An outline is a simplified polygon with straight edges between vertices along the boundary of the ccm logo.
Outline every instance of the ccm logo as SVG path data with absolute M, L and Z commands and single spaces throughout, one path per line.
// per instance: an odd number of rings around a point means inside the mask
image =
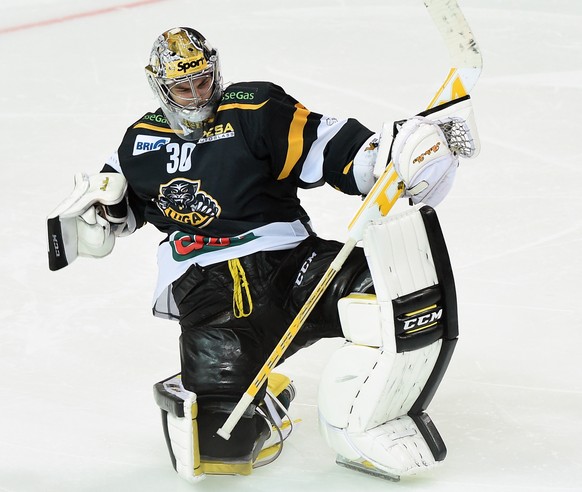
M 317 253 L 313 252 L 306 260 L 302 266 L 299 273 L 298 274 L 295 283 L 296 285 L 300 286 L 302 283 L 304 276 L 313 260 L 317 255 Z
M 425 314 L 409 319 L 404 322 L 404 331 L 419 330 L 433 324 L 437 321 L 441 319 L 443 314 L 443 309 L 441 308 L 437 310 L 437 311 Z
M 54 252 L 56 257 L 59 258 L 60 258 L 61 255 L 59 246 L 59 242 L 56 234 L 52 234 L 52 243 Z

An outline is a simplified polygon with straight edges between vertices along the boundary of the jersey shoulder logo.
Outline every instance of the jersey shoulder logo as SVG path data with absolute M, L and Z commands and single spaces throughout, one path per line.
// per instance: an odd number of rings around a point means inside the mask
M 211 127 L 205 128 L 203 135 L 197 143 L 200 144 L 210 142 L 227 138 L 231 138 L 235 136 L 235 132 L 233 126 L 230 122 L 223 124 L 217 124 Z
M 164 215 L 178 222 L 202 228 L 219 216 L 221 212 L 221 208 L 217 201 L 211 196 L 200 189 L 200 180 L 191 180 L 183 178 L 175 178 L 169 182 L 160 186 L 157 203 L 158 207 Z
M 157 150 L 167 144 L 172 139 L 165 137 L 138 134 L 136 137 L 134 142 L 133 153 L 134 156 L 153 151 Z
M 254 102 L 257 98 L 258 88 L 254 87 L 241 87 L 239 88 L 231 88 L 227 89 L 223 95 L 222 100 L 223 103 L 232 102 L 241 102 L 245 103 Z

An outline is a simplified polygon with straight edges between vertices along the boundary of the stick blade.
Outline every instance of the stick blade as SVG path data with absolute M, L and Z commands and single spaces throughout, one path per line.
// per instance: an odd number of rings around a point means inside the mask
M 446 79 L 429 104 L 429 108 L 463 97 L 470 93 L 476 84 L 481 74 L 483 63 L 481 52 L 475 37 L 467 21 L 456 0 L 424 0 L 425 5 L 446 46 L 450 58 L 451 68 Z

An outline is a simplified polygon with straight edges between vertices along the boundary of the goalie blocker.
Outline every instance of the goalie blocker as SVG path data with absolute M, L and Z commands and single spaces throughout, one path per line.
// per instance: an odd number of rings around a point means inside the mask
M 347 343 L 333 354 L 322 375 L 319 396 L 320 429 L 327 442 L 338 454 L 338 464 L 393 480 L 433 467 L 445 458 L 446 447 L 436 428 L 425 411 L 441 381 L 451 358 L 458 336 L 456 297 L 453 276 L 445 243 L 435 210 L 430 207 L 417 205 L 405 213 L 374 221 L 365 231 L 363 241 L 375 288 L 376 294 L 353 294 L 339 301 L 341 324 Z
M 127 180 L 119 173 L 100 173 L 89 176 L 84 173 L 77 173 L 74 178 L 74 190 L 47 218 L 49 268 L 54 271 L 66 267 L 79 256 L 99 258 L 108 255 L 112 250 L 117 236 L 125 235 L 134 225 L 128 224 L 129 217 L 132 217 L 127 202 Z

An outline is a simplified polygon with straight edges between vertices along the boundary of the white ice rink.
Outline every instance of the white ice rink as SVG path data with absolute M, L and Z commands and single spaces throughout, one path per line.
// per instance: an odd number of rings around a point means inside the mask
M 394 484 L 339 468 L 317 431 L 316 393 L 321 369 L 338 341 L 326 341 L 300 353 L 284 365 L 299 389 L 292 415 L 303 420 L 276 462 L 248 477 L 212 477 L 194 487 L 179 479 L 170 465 L 151 385 L 179 370 L 178 325 L 151 317 L 150 303 L 156 276 L 156 245 L 163 237 L 150 226 L 119 242 L 113 254 L 99 262 L 83 258 L 58 273 L 48 271 L 44 217 L 71 191 L 75 171 L 97 172 L 108 155 L 116 148 L 127 126 L 156 105 L 143 74 L 151 43 L 161 31 L 179 24 L 200 29 L 220 51 L 226 81 L 257 79 L 276 81 L 310 109 L 342 117 L 354 116 L 372 129 L 423 110 L 449 70 L 447 53 L 420 0 L 296 0 L 285 2 L 262 0 L 2 0 L 0 7 L 0 111 L 2 232 L 0 266 L 0 491 L 5 492 L 302 491 L 555 492 L 582 490 L 582 318 L 580 307 L 582 268 L 582 153 L 580 115 L 582 111 L 582 2 L 578 0 L 459 0 L 483 51 L 484 72 L 473 94 L 483 153 L 475 161 L 463 161 L 453 191 L 437 210 L 446 237 L 457 283 L 461 335 L 450 368 L 428 411 L 448 445 L 449 456 L 437 470 Z M 321 236 L 343 240 L 348 222 L 361 203 L 327 188 L 301 194 Z

